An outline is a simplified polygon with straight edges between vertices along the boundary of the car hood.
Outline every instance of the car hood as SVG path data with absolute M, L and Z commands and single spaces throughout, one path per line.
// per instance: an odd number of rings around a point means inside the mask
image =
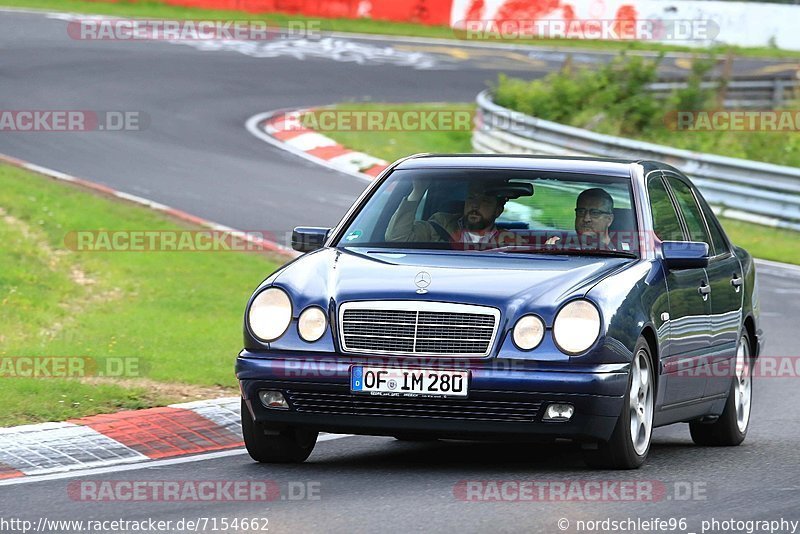
M 511 316 L 519 309 L 539 312 L 549 325 L 556 308 L 568 298 L 583 295 L 602 278 L 634 260 L 624 258 L 587 256 L 557 256 L 437 251 L 392 251 L 360 249 L 343 250 L 328 248 L 307 254 L 289 265 L 272 282 L 288 290 L 297 306 L 339 304 L 350 301 L 377 300 L 420 300 L 492 306 Z M 419 294 L 415 280 L 420 272 L 426 272 L 430 281 L 425 294 Z

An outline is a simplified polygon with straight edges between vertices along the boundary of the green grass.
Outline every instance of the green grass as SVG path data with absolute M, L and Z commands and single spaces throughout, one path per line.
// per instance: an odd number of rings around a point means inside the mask
M 0 0 L 0 5 L 11 7 L 28 8 L 134 17 L 149 17 L 165 19 L 189 19 L 208 18 L 246 20 L 265 20 L 278 25 L 284 25 L 289 21 L 320 21 L 319 30 L 331 31 L 451 39 L 457 38 L 455 32 L 447 26 L 436 26 L 365 19 L 324 19 L 279 13 L 249 13 L 240 11 L 212 10 L 167 5 L 154 1 L 142 1 L 120 0 L 116 2 L 108 2 L 81 0 Z M 526 44 L 573 49 L 588 49 L 602 51 L 618 51 L 622 50 L 694 52 L 694 48 L 647 42 L 554 39 L 489 39 L 485 41 L 509 44 Z M 740 47 L 726 46 L 713 48 L 720 53 L 731 51 L 737 55 L 745 57 L 781 58 L 800 58 L 800 52 L 783 50 L 767 47 Z
M 325 132 L 326 135 L 347 147 L 392 161 L 417 152 L 448 153 L 472 153 L 470 138 L 471 134 L 463 132 L 375 132 L 358 131 L 356 132 Z M 722 218 L 721 222 L 733 243 L 746 249 L 756 257 L 800 265 L 800 232 L 773 228 L 731 219 Z M 334 109 L 360 110 L 383 109 L 427 109 L 472 110 L 473 106 L 465 104 L 437 104 L 423 103 L 398 105 L 392 104 L 341 104 Z M 544 215 L 554 220 L 563 220 L 566 212 L 558 210 L 556 206 L 552 206 L 552 213 L 545 212 Z
M 65 235 L 72 230 L 162 230 L 195 229 L 144 208 L 97 195 L 10 166 L 0 165 L 0 300 L 0 364 L 16 357 L 53 356 L 126 359 L 138 365 L 139 372 L 116 378 L 25 378 L 0 376 L 0 425 L 63 419 L 124 409 L 135 409 L 229 391 L 236 385 L 233 373 L 234 357 L 241 348 L 241 323 L 246 299 L 259 282 L 277 266 L 277 262 L 261 254 L 237 252 L 77 252 L 65 246 Z
M 733 243 L 746 249 L 754 256 L 759 258 L 800 265 L 800 232 L 783 229 L 772 228 L 732 219 L 722 218 L 720 220 L 728 236 Z
M 645 131 L 639 138 L 641 140 L 697 152 L 711 153 L 731 157 L 765 162 L 780 165 L 800 167 L 800 136 L 797 132 L 721 131 L 717 132 L 699 131 L 690 131 L 686 132 L 666 130 Z

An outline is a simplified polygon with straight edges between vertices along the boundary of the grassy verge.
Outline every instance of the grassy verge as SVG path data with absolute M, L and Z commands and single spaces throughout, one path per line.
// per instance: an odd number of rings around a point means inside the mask
M 765 259 L 800 265 L 800 232 L 783 229 L 770 228 L 746 222 L 731 219 L 721 218 L 720 220 L 727 234 L 733 243 L 746 249 L 755 257 Z
M 0 0 L 0 6 L 28 8 L 134 17 L 149 17 L 167 19 L 211 18 L 245 20 L 265 20 L 278 25 L 284 25 L 289 21 L 320 21 L 319 30 L 448 39 L 456 38 L 454 31 L 446 26 L 432 26 L 365 19 L 324 19 L 272 12 L 255 14 L 239 11 L 213 10 L 167 5 L 154 1 L 142 1 L 120 0 L 113 2 L 105 2 L 85 0 Z M 649 42 L 555 39 L 496 39 L 488 38 L 481 41 L 510 44 L 529 44 L 542 46 L 605 51 L 627 50 L 693 52 L 691 47 L 667 45 Z M 767 47 L 717 47 L 718 52 L 730 51 L 742 57 L 787 58 L 800 58 L 800 52 L 783 50 Z
M 72 230 L 170 230 L 193 229 L 144 208 L 105 198 L 16 168 L 0 164 L 0 298 L 0 426 L 63 419 L 93 414 L 140 408 L 234 392 L 233 361 L 241 345 L 241 321 L 248 293 L 278 264 L 263 255 L 237 252 L 79 252 L 65 246 L 65 235 Z M 43 357 L 89 358 L 86 375 L 72 378 L 20 378 L 20 357 Z
M 325 132 L 325 134 L 345 146 L 392 161 L 416 152 L 449 153 L 468 153 L 472 151 L 469 132 L 386 132 L 362 131 L 360 132 Z M 772 228 L 724 218 L 721 221 L 729 237 L 735 244 L 748 250 L 756 257 L 800 265 L 800 232 Z M 344 104 L 336 107 L 340 109 L 357 110 L 390 109 L 404 109 L 415 110 L 424 109 L 473 110 L 473 106 L 466 104 L 389 104 L 366 104 L 362 105 Z

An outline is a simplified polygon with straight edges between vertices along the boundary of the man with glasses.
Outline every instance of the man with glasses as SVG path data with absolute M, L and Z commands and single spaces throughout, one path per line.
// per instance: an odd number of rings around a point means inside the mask
M 612 197 L 604 190 L 600 188 L 586 189 L 578 196 L 575 211 L 575 229 L 582 245 L 611 250 L 616 250 L 609 235 L 609 228 L 614 220 L 614 206 Z M 555 236 L 547 240 L 546 245 L 554 245 L 562 238 Z

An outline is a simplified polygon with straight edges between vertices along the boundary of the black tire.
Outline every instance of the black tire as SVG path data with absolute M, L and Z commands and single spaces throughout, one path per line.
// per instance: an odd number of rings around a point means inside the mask
M 241 409 L 242 432 L 246 449 L 253 460 L 264 463 L 300 463 L 306 460 L 314 449 L 318 436 L 318 432 L 292 427 L 285 428 L 278 434 L 267 434 L 265 426 L 253 420 L 244 400 L 242 400 Z
M 737 403 L 736 389 L 740 386 L 740 378 L 738 372 L 739 361 L 735 362 L 736 368 L 724 409 L 722 413 L 714 423 L 705 423 L 698 421 L 690 422 L 690 434 L 695 444 L 703 446 L 737 446 L 743 442 L 749 428 L 750 413 L 752 404 L 752 363 L 749 337 L 745 331 L 741 337 L 737 351 L 737 360 L 740 347 L 744 351 L 743 355 L 747 364 L 743 371 L 746 375 L 746 379 L 749 383 L 749 400 L 747 404 L 747 418 L 744 424 L 744 429 L 740 430 L 739 417 L 739 407 Z
M 631 371 L 628 376 L 628 383 L 622 409 L 610 439 L 606 442 L 599 443 L 597 449 L 583 450 L 584 461 L 589 467 L 604 469 L 635 469 L 640 467 L 646 459 L 649 452 L 652 432 L 652 426 L 656 393 L 653 361 L 649 343 L 641 336 L 634 347 L 634 360 L 631 365 Z M 640 448 L 646 445 L 642 452 L 638 452 L 633 442 L 631 424 L 631 403 L 630 399 L 636 362 L 638 357 L 643 357 L 647 363 L 647 374 L 649 378 L 650 400 L 650 410 L 645 409 L 645 416 L 650 416 L 650 425 L 640 443 Z

